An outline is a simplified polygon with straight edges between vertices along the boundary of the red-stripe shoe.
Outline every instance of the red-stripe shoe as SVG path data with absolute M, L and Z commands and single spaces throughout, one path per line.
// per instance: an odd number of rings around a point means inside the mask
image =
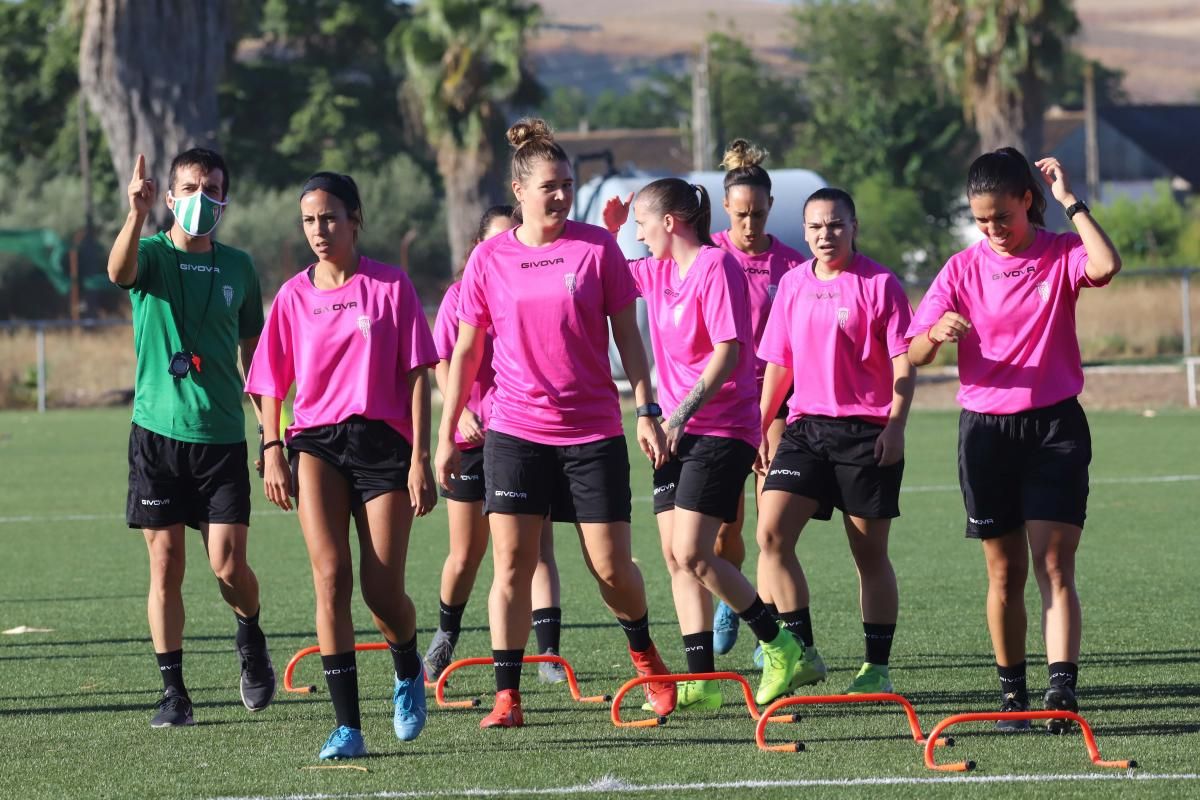
M 675 709 L 677 698 L 676 683 L 666 683 L 649 683 L 643 684 L 647 700 L 654 712 L 660 716 L 667 716 Z M 639 676 L 643 676 L 659 674 L 671 674 L 653 644 L 649 649 L 643 652 L 635 652 L 630 650 L 631 659 Z
M 480 722 L 480 728 L 484 729 L 497 727 L 512 728 L 523 726 L 523 715 L 519 690 L 504 690 L 496 693 L 494 709 Z

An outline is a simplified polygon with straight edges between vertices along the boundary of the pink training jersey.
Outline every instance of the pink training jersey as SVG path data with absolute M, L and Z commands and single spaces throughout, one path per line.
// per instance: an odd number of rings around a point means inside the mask
M 911 307 L 897 277 L 889 269 L 858 253 L 838 277 L 827 281 L 816 278 L 813 259 L 782 278 L 758 353 L 766 361 L 793 369 L 793 394 L 789 402 L 788 424 L 804 416 L 815 415 L 840 418 L 857 417 L 879 424 L 887 423 L 891 409 L 894 387 L 892 359 L 908 351 L 908 341 L 903 337 L 912 317 Z
M 962 407 L 979 413 L 1008 414 L 1045 407 L 1080 394 L 1084 381 L 1076 330 L 1076 305 L 1080 288 L 1099 285 L 1086 276 L 1087 254 L 1080 237 L 1074 233 L 1057 234 L 1039 229 L 1033 245 L 1013 257 L 996 254 L 985 239 L 950 258 L 926 293 L 906 334 L 910 340 L 925 333 L 949 310 L 968 318 L 972 327 L 957 344 L 960 387 L 957 398 Z
M 622 435 L 621 410 L 608 359 L 608 320 L 635 299 L 637 292 L 623 255 L 610 233 L 595 226 L 568 220 L 562 235 L 554 242 L 541 247 L 527 247 L 516 238 L 516 228 L 478 244 L 469 259 L 461 289 L 458 318 L 479 329 L 493 329 L 495 385 L 489 429 L 534 442 L 559 446 L 581 444 Z
M 295 382 L 294 421 L 285 434 L 288 440 L 297 431 L 341 422 L 354 415 L 387 422 L 411 443 L 413 435 L 407 376 L 411 370 L 436 364 L 437 354 L 420 300 L 407 274 L 402 269 L 361 257 L 357 271 L 343 286 L 327 291 L 314 287 L 306 269 L 284 283 L 273 301 L 246 382 L 247 393 L 283 399 Z
M 457 311 L 461 289 L 461 281 L 456 281 L 448 287 L 436 316 L 433 336 L 438 358 L 450 362 L 458 337 L 459 323 Z M 491 333 L 485 335 L 484 354 L 474 383 L 468 396 L 466 408 L 476 415 L 485 431 L 489 420 L 495 374 L 492 364 L 493 350 Z M 455 429 L 456 443 L 461 447 L 468 443 Z
M 778 287 L 783 275 L 804 263 L 808 257 L 785 244 L 775 236 L 770 236 L 771 243 L 769 248 L 761 254 L 751 255 L 740 250 L 730 240 L 728 231 L 722 231 L 711 236 L 716 245 L 734 257 L 746 276 L 748 282 L 751 324 L 756 348 L 761 341 Z M 767 363 L 755 355 L 755 368 L 758 384 L 761 389 Z
M 701 377 L 717 343 L 735 341 L 741 345 L 734 370 L 715 395 L 694 414 L 684 427 L 685 433 L 740 439 L 757 448 L 761 437 L 747 282 L 736 260 L 722 249 L 704 246 L 682 280 L 676 261 L 645 258 L 628 262 L 639 291 L 647 302 L 661 403 L 667 418 L 679 406 Z

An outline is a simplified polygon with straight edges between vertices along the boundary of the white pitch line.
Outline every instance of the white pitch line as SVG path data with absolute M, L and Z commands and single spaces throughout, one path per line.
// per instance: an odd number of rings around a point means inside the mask
M 587 784 L 559 787 L 529 788 L 475 788 L 458 790 L 384 791 L 370 793 L 324 793 L 277 795 L 225 796 L 212 800 L 350 800 L 355 799 L 408 800 L 450 797 L 516 797 L 565 796 L 613 793 L 692 792 L 714 790 L 919 785 L 960 784 L 1000 784 L 1081 781 L 1200 781 L 1200 773 L 1156 774 L 1123 772 L 1119 773 L 1047 774 L 1043 775 L 973 775 L 969 776 L 770 780 L 725 782 L 642 784 L 629 783 L 618 778 L 607 776 Z
M 78 522 L 105 521 L 122 524 L 125 520 L 120 515 L 108 514 L 64 514 L 62 515 L 28 515 L 0 516 L 0 524 L 63 522 Z M 1177 475 L 1112 477 L 1091 479 L 1090 483 L 1096 485 L 1128 485 L 1191 482 L 1200 481 L 1200 474 L 1179 474 Z M 958 492 L 961 488 L 956 484 L 936 484 L 932 485 L 902 486 L 901 493 L 921 493 Z M 275 509 L 252 512 L 252 517 L 275 516 L 293 513 Z M 650 502 L 653 498 L 649 495 L 637 495 L 632 498 L 634 502 Z M 747 498 L 753 496 L 751 491 L 746 493 Z

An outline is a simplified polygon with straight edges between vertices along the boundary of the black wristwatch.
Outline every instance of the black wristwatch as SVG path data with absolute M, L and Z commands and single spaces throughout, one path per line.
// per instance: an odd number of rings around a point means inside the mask
M 1080 211 L 1090 213 L 1090 208 L 1082 201 L 1077 201 L 1065 209 L 1065 214 L 1068 220 L 1072 220 L 1075 214 L 1076 214 Z
M 656 403 L 652 402 L 638 407 L 636 408 L 636 417 L 650 417 L 656 419 L 660 418 L 662 416 L 661 407 Z

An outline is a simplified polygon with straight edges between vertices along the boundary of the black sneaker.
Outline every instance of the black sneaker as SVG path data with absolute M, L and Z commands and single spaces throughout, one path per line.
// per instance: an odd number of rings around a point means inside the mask
M 1044 695 L 1044 709 L 1049 710 L 1062 710 L 1074 712 L 1078 712 L 1078 704 L 1076 694 L 1071 687 L 1064 685 L 1050 687 Z M 1072 721 L 1061 719 L 1049 719 L 1047 723 L 1047 729 L 1049 733 L 1057 735 L 1069 733 L 1073 726 Z
M 242 702 L 249 711 L 254 712 L 264 709 L 272 702 L 276 689 L 276 677 L 264 638 L 260 643 L 238 646 L 237 650 L 241 664 L 240 691 Z
M 1000 710 L 1003 713 L 1030 711 L 1030 708 L 1027 695 L 1015 692 L 1003 694 Z M 996 729 L 1001 732 L 1008 733 L 1024 732 L 1031 730 L 1031 723 L 1028 719 L 1012 720 L 997 720 Z
M 157 703 L 157 711 L 150 724 L 154 728 L 165 728 L 190 726 L 194 725 L 192 709 L 192 704 L 188 696 L 174 691 L 166 691 Z

